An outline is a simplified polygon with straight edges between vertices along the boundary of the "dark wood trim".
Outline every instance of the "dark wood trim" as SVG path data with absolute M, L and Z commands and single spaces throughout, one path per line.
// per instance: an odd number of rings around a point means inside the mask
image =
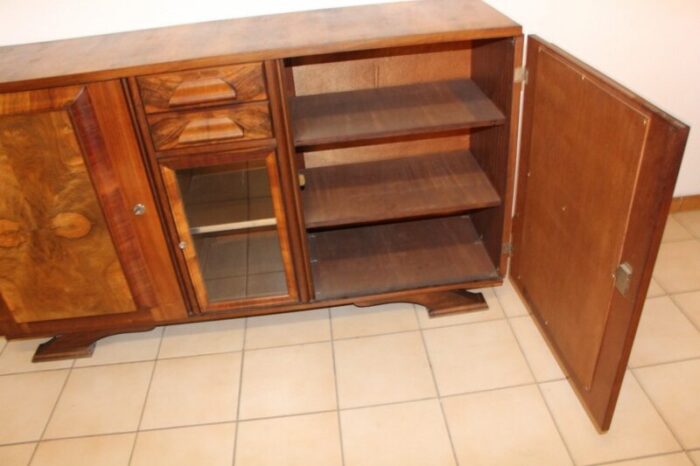
M 463 290 L 450 291 L 427 293 L 421 293 L 407 296 L 401 300 L 426 307 L 430 317 L 469 312 L 479 310 L 487 309 L 488 305 L 482 293 L 476 293 Z M 393 299 L 381 299 L 377 300 L 360 300 L 352 303 L 360 307 L 366 307 L 395 302 Z
M 671 213 L 695 210 L 700 210 L 700 194 L 678 197 L 673 199 L 671 204 L 670 211 Z
M 146 328 L 131 328 L 127 330 L 122 330 L 118 332 L 108 331 L 102 331 L 82 333 L 72 333 L 62 334 L 55 336 L 48 341 L 39 345 L 32 359 L 32 362 L 42 362 L 78 358 L 92 357 L 97 341 L 103 338 L 120 333 L 129 333 L 151 331 L 153 327 Z

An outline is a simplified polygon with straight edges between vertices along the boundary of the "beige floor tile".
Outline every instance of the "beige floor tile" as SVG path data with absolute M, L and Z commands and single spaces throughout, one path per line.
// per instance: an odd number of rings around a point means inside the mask
M 560 381 L 545 383 L 541 385 L 546 401 L 577 465 L 585 465 L 623 460 L 628 458 L 666 453 L 677 451 L 680 447 L 648 398 L 632 375 L 628 373 L 625 377 L 610 430 L 602 436 L 596 429 L 567 381 Z
M 420 332 L 404 333 L 335 341 L 335 355 L 339 402 L 341 408 L 357 407 L 392 402 L 407 401 L 436 396 L 435 388 Z
M 520 296 L 514 288 L 510 280 L 506 279 L 501 287 L 495 287 L 494 291 L 506 315 L 510 317 L 524 316 L 529 314 L 528 310 Z
M 656 280 L 652 278 L 650 282 L 650 283 L 647 294 L 647 298 L 657 297 L 660 296 L 665 295 L 665 292 L 661 287 Z
M 5 337 L 0 336 L 0 352 L 2 352 L 4 348 L 7 343 L 7 341 Z
M 245 355 L 241 391 L 240 420 L 336 409 L 336 403 L 331 343 L 312 344 L 248 351 Z
M 366 336 L 405 331 L 418 330 L 418 324 L 414 305 L 409 303 L 394 303 L 368 307 L 359 307 L 351 305 L 331 308 L 331 318 L 334 338 L 339 339 Z
M 241 466 L 340 466 L 342 462 L 337 412 L 324 413 L 259 420 L 240 423 L 236 451 L 236 465 Z
M 611 463 L 610 466 L 693 466 L 693 464 L 685 453 L 674 453 L 676 454 L 663 455 L 646 458 L 639 458 L 621 462 Z
M 430 318 L 427 311 L 423 306 L 416 306 L 419 323 L 422 328 L 435 328 L 467 323 L 479 322 L 500 319 L 505 317 L 503 310 L 492 288 L 472 291 L 483 293 L 489 307 L 488 309 L 450 315 L 445 315 Z
M 694 238 L 690 231 L 685 228 L 673 215 L 668 217 L 662 240 L 665 244 L 667 242 L 680 241 Z
M 32 461 L 32 466 L 128 466 L 135 434 L 126 434 L 47 441 L 39 444 L 35 455 Z
M 33 363 L 32 358 L 39 344 L 48 340 L 44 339 L 32 339 L 28 340 L 17 340 L 9 341 L 0 355 L 0 374 L 20 373 L 47 370 L 69 368 L 73 364 L 73 360 L 67 360 Z
M 14 443 L 31 441 L 39 439 L 47 422 L 68 374 L 69 370 L 59 370 L 25 374 L 0 376 L 0 444 Z
M 534 382 L 524 357 L 506 320 L 496 321 L 430 330 L 425 332 L 426 343 L 440 394 L 447 395 L 497 388 Z
M 169 326 L 165 328 L 158 358 L 170 358 L 237 351 L 242 350 L 245 323 L 244 319 L 229 319 L 231 320 L 213 321 L 190 324 Z
M 140 432 L 136 441 L 131 466 L 153 466 L 157 465 L 178 466 L 193 466 L 197 465 L 208 466 L 228 466 L 232 465 L 236 425 L 232 423 Z
M 544 465 L 560 466 L 571 464 L 566 448 L 557 431 L 556 427 L 536 386 L 526 386 L 444 398 L 443 404 L 453 442 L 460 464 L 473 466 L 482 465 Z
M 45 439 L 113 433 L 132 431 L 137 428 L 153 367 L 153 362 L 133 363 L 73 369 L 47 428 Z
M 0 447 L 0 465 L 7 466 L 26 466 L 28 465 L 36 445 L 35 443 L 28 443 L 26 444 L 22 444 Z
M 663 289 L 668 293 L 678 293 L 690 291 L 700 290 L 700 240 L 692 240 L 666 243 L 662 244 L 656 264 L 654 272 L 654 277 Z
M 700 329 L 700 291 L 697 292 L 685 293 L 672 296 L 673 301 L 677 304 L 687 317 L 693 322 L 697 329 Z
M 686 449 L 696 449 L 700 447 L 700 359 L 650 367 L 636 370 L 635 374 L 650 397 Z
M 700 333 L 669 297 L 665 296 L 646 300 L 630 358 L 629 366 L 636 367 L 696 357 L 700 357 Z
M 700 450 L 696 450 L 698 451 L 694 451 L 688 452 L 688 456 L 689 456 L 696 466 L 700 466 Z
M 383 466 L 388 465 L 415 466 L 434 465 L 447 466 L 455 464 L 449 437 L 443 418 L 439 400 L 428 400 L 390 405 L 341 411 L 342 433 L 346 466 Z
M 156 365 L 143 416 L 141 428 L 146 429 L 191 425 L 205 423 L 232 421 L 236 418 L 240 372 L 241 353 L 237 352 L 172 359 L 159 360 Z
M 700 238 L 700 210 L 695 210 L 691 211 L 674 213 L 673 216 L 685 229 L 691 232 L 695 237 Z
M 536 381 L 541 382 L 555 380 L 565 378 L 565 375 L 553 355 L 550 349 L 536 325 L 529 316 L 524 316 L 515 318 L 510 321 L 517 339 L 534 374 Z
M 162 328 L 157 328 L 147 332 L 130 333 L 111 336 L 97 342 L 94 354 L 88 358 L 76 359 L 75 367 L 82 367 L 106 364 L 154 360 L 156 358 L 163 330 Z
M 330 324 L 328 308 L 308 311 L 278 314 L 248 318 L 245 342 L 246 349 L 250 349 L 318 342 L 330 340 Z

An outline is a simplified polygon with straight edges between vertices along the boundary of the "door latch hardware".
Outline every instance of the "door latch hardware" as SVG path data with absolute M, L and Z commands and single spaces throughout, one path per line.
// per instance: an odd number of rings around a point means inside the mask
M 188 244 L 184 241 L 181 241 L 178 245 L 179 249 L 184 250 L 186 249 L 187 245 Z
M 518 83 L 527 84 L 529 75 L 528 70 L 526 67 L 517 67 L 516 69 L 515 67 L 514 78 L 514 83 Z
M 632 278 L 633 270 L 632 266 L 628 262 L 624 262 L 618 266 L 614 273 L 615 285 L 618 291 L 624 296 L 627 294 L 630 284 Z

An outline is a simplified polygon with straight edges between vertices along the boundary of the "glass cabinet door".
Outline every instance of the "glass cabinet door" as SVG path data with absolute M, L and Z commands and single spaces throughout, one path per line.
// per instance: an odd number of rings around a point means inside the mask
M 257 154 L 225 154 L 213 156 L 190 156 L 162 166 L 162 170 L 180 240 L 179 247 L 184 255 L 200 308 L 213 310 L 240 305 L 294 301 L 297 297 L 296 285 L 293 274 L 274 153 Z

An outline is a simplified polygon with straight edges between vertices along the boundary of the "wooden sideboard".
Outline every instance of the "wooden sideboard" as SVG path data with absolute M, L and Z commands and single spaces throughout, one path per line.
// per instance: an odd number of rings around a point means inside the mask
M 159 325 L 231 318 L 349 304 L 364 306 L 400 300 L 425 305 L 433 315 L 485 308 L 482 294 L 470 290 L 501 285 L 508 273 L 600 430 L 609 427 L 657 254 L 689 128 L 543 39 L 529 37 L 524 66 L 522 27 L 477 0 L 432 0 L 283 14 L 0 48 L 0 334 L 13 338 L 52 336 L 35 354 L 35 360 L 89 356 L 97 340 L 110 334 L 140 331 Z

